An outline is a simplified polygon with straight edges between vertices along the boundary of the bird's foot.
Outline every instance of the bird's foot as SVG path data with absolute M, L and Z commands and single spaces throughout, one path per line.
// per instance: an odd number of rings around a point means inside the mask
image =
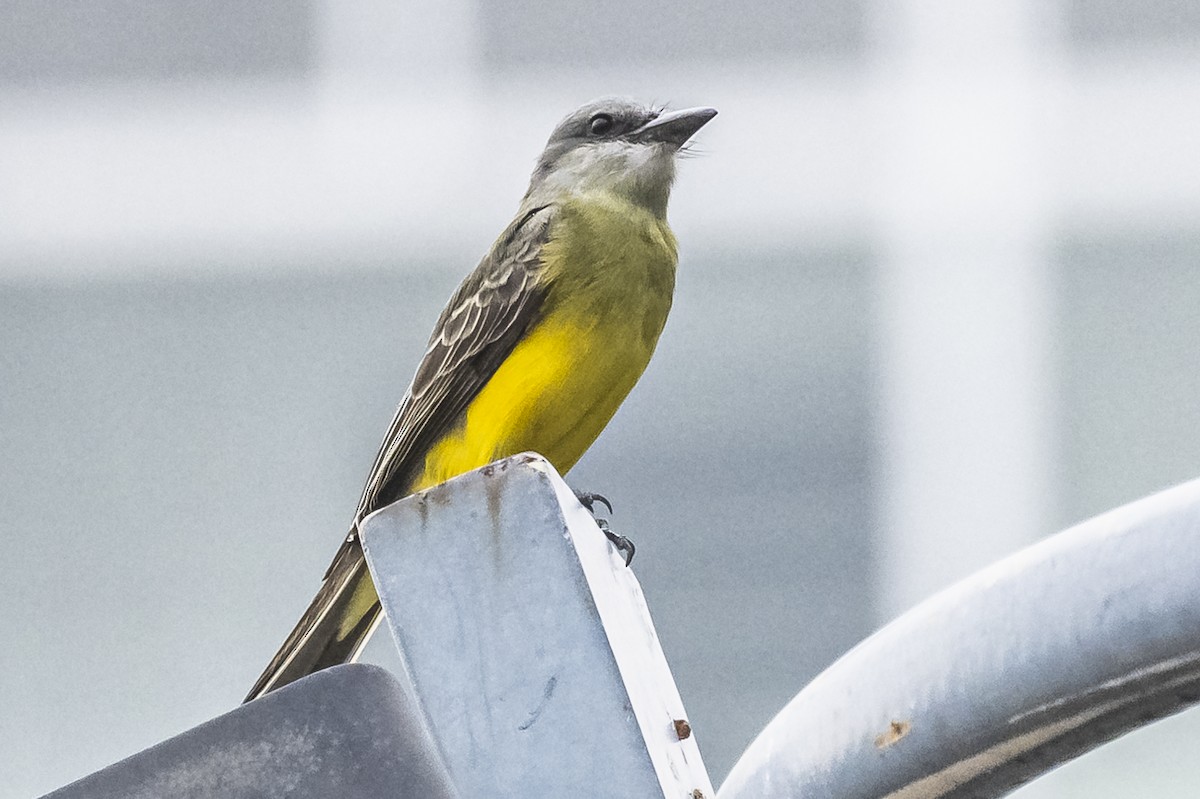
M 603 519 L 597 519 L 597 524 L 603 533 L 619 552 L 623 553 L 626 567 L 629 567 L 635 554 L 635 546 L 630 539 L 611 530 L 608 525 L 607 521 Z
M 578 501 L 595 517 L 595 504 L 598 502 L 604 505 L 610 514 L 614 511 L 609 500 L 603 495 L 596 493 L 580 491 L 574 491 L 575 495 Z
M 623 553 L 626 566 L 628 567 L 632 561 L 635 551 L 635 546 L 630 539 L 611 530 L 606 519 L 596 517 L 595 504 L 599 503 L 604 505 L 610 514 L 614 511 L 609 500 L 601 494 L 590 492 L 576 491 L 575 495 L 578 500 L 593 516 L 599 528 L 619 552 Z

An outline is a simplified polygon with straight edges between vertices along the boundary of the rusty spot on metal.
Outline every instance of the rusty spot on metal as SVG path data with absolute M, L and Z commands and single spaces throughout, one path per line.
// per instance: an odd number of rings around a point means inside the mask
M 885 749 L 895 744 L 908 735 L 911 730 L 911 723 L 907 721 L 902 721 L 892 720 L 889 725 L 888 729 L 875 738 L 874 745 L 879 749 Z
M 452 488 L 446 483 L 439 483 L 421 492 L 421 496 L 425 497 L 427 502 L 431 502 L 439 506 L 445 506 L 450 503 L 452 496 Z
M 692 731 L 689 723 L 684 719 L 677 719 L 673 721 L 674 730 L 679 741 L 685 740 L 689 738 Z

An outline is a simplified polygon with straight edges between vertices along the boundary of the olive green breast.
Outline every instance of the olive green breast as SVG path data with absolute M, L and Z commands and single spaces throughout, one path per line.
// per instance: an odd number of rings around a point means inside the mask
M 652 350 L 669 312 L 674 289 L 678 245 L 665 220 L 642 207 L 610 194 L 591 194 L 564 201 L 551 228 L 549 240 L 543 249 L 544 277 L 548 289 L 546 315 L 563 314 L 585 324 L 603 321 L 637 332 L 642 344 Z M 624 318 L 626 323 L 614 323 L 615 318 Z

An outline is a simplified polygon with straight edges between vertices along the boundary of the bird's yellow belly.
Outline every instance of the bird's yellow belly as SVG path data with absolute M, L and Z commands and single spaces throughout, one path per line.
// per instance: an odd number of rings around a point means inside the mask
M 523 338 L 468 407 L 463 421 L 431 448 L 412 490 L 417 491 L 511 454 L 531 450 L 546 456 L 561 473 L 570 469 L 601 432 L 647 366 L 669 310 L 674 281 L 674 241 L 659 220 L 645 220 L 647 225 L 628 230 L 629 210 L 589 207 L 585 224 L 571 225 L 546 247 L 546 257 L 565 263 L 587 263 L 589 268 L 577 274 L 559 274 L 542 318 Z M 622 225 L 619 249 L 611 246 L 615 232 L 605 226 L 609 222 Z
M 512 353 L 467 409 L 465 423 L 445 437 L 427 453 L 424 473 L 415 488 L 419 490 L 504 456 L 527 450 L 539 451 L 562 472 L 569 470 L 600 433 L 643 370 L 650 356 L 642 347 L 628 348 L 592 330 L 582 330 L 566 325 L 544 325 L 534 330 Z M 613 348 L 625 350 L 623 364 L 612 364 Z

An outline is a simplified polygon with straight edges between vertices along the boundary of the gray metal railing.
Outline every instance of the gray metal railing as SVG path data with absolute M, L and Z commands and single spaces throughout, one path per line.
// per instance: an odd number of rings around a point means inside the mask
M 1182 710 L 1200 700 L 1200 482 L 1196 480 L 1108 512 L 1006 558 L 927 600 L 854 648 L 801 691 L 750 745 L 721 788 L 720 799 L 807 797 L 922 799 L 1000 796 L 1069 759 L 1148 722 Z

